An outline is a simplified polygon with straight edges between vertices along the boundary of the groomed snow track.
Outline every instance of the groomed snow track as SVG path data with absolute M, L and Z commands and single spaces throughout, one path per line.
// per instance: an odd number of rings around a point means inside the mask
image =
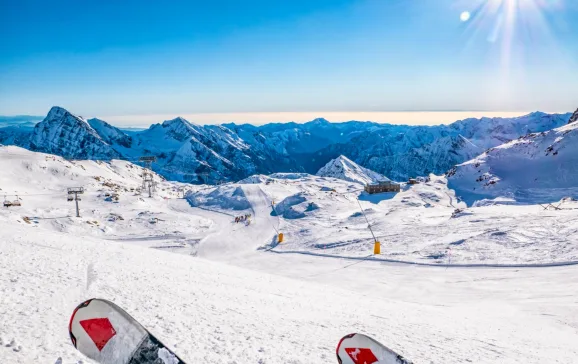
M 559 262 L 547 263 L 515 264 L 494 264 L 490 263 L 486 264 L 481 264 L 477 263 L 471 264 L 438 264 L 419 262 L 406 261 L 376 257 L 360 257 L 344 256 L 311 252 L 303 251 L 276 251 L 272 249 L 268 249 L 263 251 L 278 254 L 296 254 L 329 258 L 340 259 L 364 261 L 368 261 L 388 263 L 420 266 L 424 266 L 444 268 L 452 267 L 453 268 L 536 268 L 557 267 L 578 265 L 578 261 Z

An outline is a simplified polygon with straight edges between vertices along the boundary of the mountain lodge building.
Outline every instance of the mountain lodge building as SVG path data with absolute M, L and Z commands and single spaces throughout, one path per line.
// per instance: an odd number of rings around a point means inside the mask
M 400 184 L 390 181 L 380 181 L 376 183 L 366 184 L 364 187 L 364 191 L 370 194 L 380 193 L 387 192 L 400 192 Z

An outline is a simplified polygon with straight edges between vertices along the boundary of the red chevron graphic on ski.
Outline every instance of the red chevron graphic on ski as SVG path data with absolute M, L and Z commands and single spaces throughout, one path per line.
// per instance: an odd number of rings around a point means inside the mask
M 366 348 L 345 348 L 346 353 L 351 357 L 355 364 L 372 364 L 378 362 L 378 360 L 370 349 Z

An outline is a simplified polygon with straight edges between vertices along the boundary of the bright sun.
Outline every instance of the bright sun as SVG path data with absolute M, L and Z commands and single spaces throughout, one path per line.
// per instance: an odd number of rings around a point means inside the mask
M 506 66 L 509 62 L 514 48 L 522 46 L 529 39 L 548 39 L 554 42 L 554 38 L 550 36 L 551 24 L 555 17 L 545 15 L 564 9 L 564 0 L 456 0 L 456 6 L 461 7 L 459 18 L 461 22 L 468 24 L 466 30 L 474 38 L 484 35 L 487 42 L 501 45 L 502 60 Z

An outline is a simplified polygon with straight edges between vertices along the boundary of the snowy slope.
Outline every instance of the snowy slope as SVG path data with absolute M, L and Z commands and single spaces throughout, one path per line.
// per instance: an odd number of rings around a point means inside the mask
M 413 186 L 403 185 L 401 193 L 368 195 L 360 191 L 359 184 L 333 178 L 298 174 L 274 174 L 265 178 L 257 176 L 241 184 L 235 183 L 218 186 L 195 186 L 165 181 L 155 176 L 158 185 L 155 197 L 151 199 L 140 189 L 142 168 L 125 161 L 67 161 L 59 157 L 31 152 L 15 147 L 0 147 L 0 193 L 10 201 L 18 199 L 23 206 L 1 210 L 5 214 L 20 219 L 27 215 L 31 224 L 49 230 L 134 242 L 144 246 L 181 244 L 183 253 L 199 254 L 199 242 L 210 257 L 217 250 L 210 246 L 214 242 L 254 249 L 274 247 L 279 252 L 295 251 L 357 258 L 365 256 L 371 251 L 374 242 L 359 204 L 372 225 L 373 232 L 382 243 L 382 258 L 432 264 L 447 264 L 451 254 L 451 262 L 462 264 L 537 264 L 578 260 L 576 245 L 571 243 L 575 237 L 574 210 L 578 205 L 570 200 L 560 205 L 564 210 L 545 213 L 540 206 L 490 206 L 471 208 L 456 213 L 456 209 L 466 207 L 447 186 L 445 178 L 430 175 L 430 181 Z M 74 203 L 66 201 L 66 187 L 85 187 L 80 205 L 82 224 L 75 223 Z M 234 223 L 234 217 L 252 213 L 253 219 L 250 227 Z M 277 232 L 285 233 L 286 243 L 276 246 Z M 188 191 L 187 201 L 176 198 Z M 564 229 L 550 227 L 563 225 Z
M 219 235 L 202 242 L 203 251 L 199 255 L 238 263 L 230 254 L 221 255 L 214 252 L 234 246 L 270 248 L 279 254 L 302 254 L 329 255 L 340 258 L 364 258 L 373 251 L 373 238 L 359 204 L 372 226 L 373 233 L 383 246 L 379 259 L 386 259 L 436 265 L 457 264 L 536 264 L 561 263 L 578 260 L 578 247 L 571 242 L 577 238 L 573 212 L 578 206 L 576 202 L 566 202 L 561 206 L 566 209 L 546 216 L 540 206 L 492 206 L 469 208 L 457 199 L 453 190 L 448 189 L 446 178 L 432 175 L 429 182 L 403 186 L 402 192 L 371 195 L 360 192 L 360 185 L 339 179 L 307 175 L 300 176 L 276 174 L 262 180 L 258 176 L 245 182 L 206 188 L 190 193 L 187 197 L 192 206 L 200 209 L 220 226 Z M 255 210 L 262 211 L 257 217 L 266 215 L 267 219 L 260 221 L 254 219 L 250 228 L 234 223 L 234 217 L 249 213 L 255 215 Z M 246 192 L 248 186 L 263 191 L 265 203 L 248 199 Z M 278 245 L 276 236 L 279 231 L 285 235 L 285 242 Z M 252 228 L 266 229 L 264 235 L 252 235 Z M 553 229 L 544 227 L 565 225 L 566 229 Z
M 578 238 L 575 234 L 574 210 L 578 205 L 570 201 L 561 205 L 565 210 L 545 214 L 540 206 L 492 206 L 469 208 L 455 215 L 455 209 L 466 207 L 447 186 L 445 178 L 432 176 L 429 182 L 411 186 L 403 186 L 401 193 L 368 195 L 360 191 L 360 185 L 340 179 L 302 174 L 275 174 L 267 177 L 257 176 L 244 182 L 216 186 L 195 186 L 162 180 L 155 175 L 158 184 L 156 196 L 150 200 L 141 188 L 142 168 L 125 161 L 68 161 L 56 156 L 31 152 L 15 147 L 0 147 L 0 196 L 6 195 L 9 201 L 19 199 L 23 206 L 2 211 L 19 219 L 26 215 L 32 224 L 44 229 L 129 242 L 144 246 L 180 246 L 180 252 L 227 260 L 235 255 L 222 255 L 220 251 L 242 246 L 241 250 L 273 247 L 280 252 L 294 251 L 359 258 L 372 251 L 373 240 L 360 209 L 360 202 L 376 236 L 382 243 L 382 258 L 432 264 L 448 264 L 450 248 L 452 262 L 462 264 L 492 263 L 501 264 L 551 263 L 578 260 L 578 251 L 572 240 Z M 84 186 L 85 191 L 80 204 L 82 224 L 75 223 L 74 203 L 66 200 L 66 187 Z M 234 217 L 252 213 L 252 225 L 234 224 Z M 276 245 L 277 232 L 285 233 L 285 244 Z M 187 201 L 177 198 L 187 191 Z M 565 229 L 551 229 L 562 224 Z
M 571 363 L 578 353 L 575 348 L 577 311 L 568 292 L 577 289 L 575 281 L 567 278 L 576 272 L 571 268 L 531 270 L 522 275 L 509 271 L 446 271 L 442 269 L 379 266 L 371 263 L 341 271 L 339 262 L 305 257 L 278 257 L 271 255 L 257 265 L 263 271 L 272 263 L 275 274 L 236 268 L 182 255 L 85 238 L 80 242 L 72 235 L 41 231 L 32 227 L 0 219 L 0 282 L 3 324 L 0 330 L 0 358 L 7 363 L 93 363 L 72 348 L 66 324 L 75 306 L 86 298 L 97 297 L 111 299 L 125 309 L 188 362 L 214 364 L 226 362 L 285 364 L 335 363 L 335 347 L 340 337 L 349 332 L 358 331 L 372 335 L 417 362 L 432 363 L 541 363 L 548 361 Z M 289 279 L 278 275 L 292 275 Z
M 317 176 L 326 177 L 331 177 L 341 179 L 352 182 L 356 182 L 362 184 L 367 184 L 375 182 L 389 180 L 386 177 L 375 172 L 360 166 L 346 157 L 342 155 L 332 160 L 326 165 L 319 170 L 316 174 Z
M 566 196 L 578 197 L 578 172 L 576 168 L 578 161 L 578 124 L 572 123 L 565 126 L 546 132 L 528 134 L 513 141 L 488 150 L 476 158 L 453 168 L 448 174 L 450 185 L 466 202 L 470 204 L 479 199 L 490 198 L 501 196 L 511 197 L 520 202 L 529 203 L 543 203 L 557 201 Z
M 211 221 L 196 215 L 180 213 L 176 205 L 167 206 L 165 198 L 177 198 L 182 188 L 191 189 L 199 187 L 164 181 L 156 174 L 153 179 L 158 183 L 156 197 L 149 200 L 145 191 L 141 191 L 142 181 L 142 168 L 125 161 L 113 160 L 108 162 L 94 161 L 68 161 L 58 156 L 31 152 L 21 148 L 10 146 L 0 148 L 0 196 L 10 201 L 19 200 L 22 206 L 0 210 L 0 215 L 11 216 L 15 220 L 26 217 L 32 226 L 50 231 L 71 233 L 77 236 L 96 236 L 109 239 L 133 242 L 146 246 L 181 245 L 183 250 L 189 249 L 189 245 L 211 228 Z M 85 191 L 79 204 L 82 218 L 78 222 L 75 216 L 75 203 L 67 201 L 67 187 L 83 187 Z
M 572 363 L 577 354 L 578 313 L 572 293 L 578 290 L 575 267 L 533 268 L 446 268 L 446 263 L 546 263 L 578 260 L 576 243 L 578 227 L 573 209 L 545 213 L 537 206 L 490 206 L 464 209 L 442 177 L 432 176 L 427 183 L 404 187 L 398 194 L 367 195 L 359 191 L 359 184 L 334 178 L 291 173 L 256 176 L 245 182 L 214 186 L 196 186 L 161 180 L 152 199 L 138 192 L 142 168 L 125 161 L 68 161 L 63 158 L 13 147 L 0 147 L 0 193 L 21 201 L 21 207 L 0 208 L 0 361 L 10 363 L 92 363 L 71 347 L 66 325 L 74 307 L 84 299 L 100 296 L 120 304 L 189 363 L 334 363 L 335 347 L 340 337 L 352 331 L 371 335 L 418 363 Z M 360 204 L 382 246 L 382 254 L 370 257 L 440 265 L 431 267 L 368 261 L 373 243 Z M 84 186 L 80 219 L 74 216 L 74 204 L 66 200 L 66 187 Z M 251 224 L 235 223 L 234 217 L 251 213 Z M 283 244 L 277 242 L 277 232 L 285 233 Z M 184 200 L 180 189 L 189 190 Z M 566 207 L 578 207 L 575 202 L 568 202 Z
M 200 187 L 161 181 L 157 197 L 150 199 L 130 192 L 131 186 L 138 186 L 141 169 L 126 162 L 66 161 L 61 158 L 4 146 L 0 150 L 0 186 L 9 193 L 21 192 L 22 208 L 0 208 L 0 343 L 0 360 L 7 363 L 92 363 L 72 347 L 66 326 L 71 313 L 78 303 L 93 296 L 109 299 L 119 304 L 188 362 L 296 364 L 334 363 L 337 340 L 348 332 L 364 332 L 419 363 L 571 363 L 577 355 L 578 312 L 571 292 L 578 290 L 575 267 L 508 269 L 423 267 L 345 259 L 368 255 L 370 237 L 354 196 L 358 197 L 383 245 L 384 257 L 405 258 L 420 248 L 424 257 L 452 245 L 455 260 L 491 260 L 492 239 L 519 238 L 524 229 L 528 235 L 542 231 L 533 246 L 521 242 L 514 256 L 532 262 L 549 249 L 548 234 L 565 234 L 569 231 L 546 231 L 553 220 L 537 219 L 535 213 L 520 206 L 472 209 L 455 218 L 450 217 L 457 203 L 441 177 L 432 176 L 430 184 L 413 185 L 397 195 L 359 195 L 358 184 L 332 178 L 282 173 L 258 183 Z M 83 184 L 87 190 L 81 202 L 81 219 L 70 216 L 73 207 L 64 198 L 63 187 Z M 176 198 L 175 187 L 191 188 L 188 200 L 198 196 L 197 206 L 189 206 L 185 200 Z M 254 220 L 250 225 L 234 223 L 233 217 L 250 212 Z M 276 230 L 286 233 L 286 241 L 272 246 Z M 119 193 L 119 202 L 105 201 L 106 191 Z M 499 257 L 507 256 L 513 242 L 504 241 Z M 102 217 L 115 213 L 125 219 L 111 222 Z M 574 214 L 558 214 L 573 227 Z M 245 201 L 236 209 L 225 201 Z M 189 238 L 189 248 L 175 248 Z M 214 263 L 190 254 L 229 263 Z M 271 204 L 283 206 L 275 215 Z M 210 198 L 224 202 L 219 206 L 209 202 Z M 474 236 L 487 228 L 485 238 Z M 298 248 L 303 254 L 291 253 Z

